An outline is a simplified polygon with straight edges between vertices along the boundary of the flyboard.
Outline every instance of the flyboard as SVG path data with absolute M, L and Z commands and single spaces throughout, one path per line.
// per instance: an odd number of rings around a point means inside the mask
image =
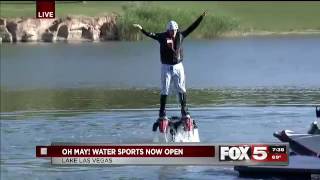
M 192 118 L 183 118 L 175 116 L 174 116 L 167 119 L 158 119 L 153 125 L 153 129 L 152 129 L 154 133 L 153 142 L 158 143 L 182 142 L 200 142 L 198 128 L 195 122 Z

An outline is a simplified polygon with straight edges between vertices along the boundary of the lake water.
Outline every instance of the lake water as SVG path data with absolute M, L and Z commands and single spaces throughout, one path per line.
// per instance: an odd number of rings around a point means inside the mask
M 143 88 L 158 87 L 160 83 L 160 65 L 159 44 L 153 40 L 143 42 L 119 42 L 68 44 L 69 43 L 43 44 L 1 44 L 1 87 L 14 88 L 67 88 L 84 87 Z M 185 57 L 184 62 L 188 88 L 246 87 L 269 86 L 277 86 L 320 87 L 319 68 L 320 36 L 297 36 L 299 37 L 248 38 L 228 39 L 197 41 L 185 39 L 184 46 Z
M 52 142 L 141 143 L 150 143 L 152 139 L 151 127 L 158 113 L 159 102 L 160 64 L 158 44 L 152 41 L 138 42 L 72 43 L 55 43 L 1 44 L 1 179 L 169 179 L 240 179 L 232 167 L 204 166 L 153 166 L 87 167 L 52 167 L 47 160 L 35 158 L 35 145 L 48 145 Z M 315 118 L 315 105 L 320 105 L 320 53 L 320 36 L 294 36 L 292 37 L 272 37 L 207 40 L 185 40 L 184 45 L 185 57 L 184 62 L 187 80 L 188 100 L 191 114 L 198 123 L 201 141 L 205 143 L 278 142 L 271 134 L 283 128 L 305 133 Z M 169 99 L 168 115 L 179 115 L 178 105 L 173 94 Z

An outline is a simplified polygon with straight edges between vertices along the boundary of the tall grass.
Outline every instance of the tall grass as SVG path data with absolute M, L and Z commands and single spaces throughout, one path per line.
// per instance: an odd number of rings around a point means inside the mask
M 179 29 L 184 30 L 196 20 L 202 13 L 194 11 L 178 9 L 173 10 L 161 7 L 135 6 L 123 6 L 123 13 L 118 21 L 119 33 L 121 40 L 141 40 L 147 38 L 145 36 L 132 26 L 132 24 L 137 23 L 143 26 L 146 31 L 153 32 L 162 32 L 166 30 L 166 25 L 169 20 L 175 20 L 179 25 Z M 236 19 L 229 17 L 225 16 L 221 16 L 208 14 L 203 20 L 197 29 L 190 36 L 194 38 L 204 38 L 208 39 L 215 38 L 221 34 L 228 31 L 233 30 L 239 27 L 239 23 Z

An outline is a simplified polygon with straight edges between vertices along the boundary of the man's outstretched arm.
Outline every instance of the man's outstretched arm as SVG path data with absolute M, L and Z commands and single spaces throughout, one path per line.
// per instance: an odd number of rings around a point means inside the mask
M 185 38 L 186 37 L 197 28 L 200 23 L 205 15 L 206 15 L 206 12 L 203 12 L 203 14 L 185 30 L 182 32 L 182 34 Z
M 157 40 L 159 39 L 158 35 L 156 33 L 148 32 L 143 29 L 141 25 L 137 24 L 133 24 L 133 26 L 139 29 L 142 33 L 151 38 Z

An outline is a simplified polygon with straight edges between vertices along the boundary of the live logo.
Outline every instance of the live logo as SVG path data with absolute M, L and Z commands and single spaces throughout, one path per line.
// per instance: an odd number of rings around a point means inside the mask
M 55 1 L 53 0 L 37 0 L 36 3 L 36 17 L 39 18 L 55 18 Z
M 54 18 L 55 17 L 53 12 L 39 12 L 38 11 L 37 18 Z

